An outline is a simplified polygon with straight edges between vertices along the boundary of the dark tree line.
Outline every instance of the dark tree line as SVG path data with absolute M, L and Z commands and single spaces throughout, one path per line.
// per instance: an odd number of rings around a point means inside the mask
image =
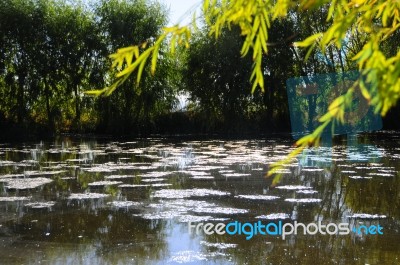
M 112 74 L 107 56 L 121 47 L 143 42 L 157 36 L 167 17 L 166 10 L 158 4 L 150 4 L 143 0 L 125 1 L 101 1 L 92 6 L 85 6 L 81 4 L 72 5 L 60 0 L 5 0 L 0 2 L 0 122 L 2 127 L 6 129 L 14 128 L 18 130 L 57 132 L 70 131 L 80 132 L 85 131 L 95 131 L 128 133 L 133 130 L 145 132 L 146 128 L 153 126 L 156 116 L 171 110 L 175 100 L 174 93 L 175 87 L 171 81 L 172 64 L 164 64 L 155 78 L 145 77 L 139 88 L 135 89 L 132 81 L 127 82 L 110 97 L 97 99 L 84 95 L 84 91 L 101 88 L 112 83 Z
M 366 37 L 360 34 L 345 42 L 342 49 L 328 47 L 326 55 L 313 50 L 305 62 L 306 51 L 296 48 L 291 44 L 328 27 L 325 21 L 324 9 L 293 14 L 273 25 L 269 32 L 269 53 L 263 60 L 266 91 L 251 93 L 250 75 L 253 62 L 251 56 L 241 59 L 240 52 L 242 41 L 238 28 L 226 29 L 218 40 L 208 36 L 203 28 L 193 37 L 190 49 L 178 51 L 178 56 L 171 56 L 165 48 L 160 54 L 164 59 L 159 61 L 155 77 L 145 71 L 140 85 L 136 87 L 135 78 L 130 78 L 108 97 L 93 98 L 85 95 L 84 91 L 103 88 L 113 83 L 114 72 L 107 57 L 119 48 L 152 41 L 167 23 L 167 10 L 159 4 L 142 0 L 103 0 L 91 5 L 71 4 L 61 0 L 2 0 L 0 4 L 0 128 L 3 133 L 22 133 L 94 132 L 133 135 L 156 133 L 266 133 L 274 131 L 290 131 L 290 125 L 286 87 L 286 79 L 298 76 L 309 76 L 320 73 L 342 72 L 354 69 L 356 65 L 349 58 L 360 50 Z M 182 111 L 177 109 L 177 95 L 188 95 L 189 103 Z M 384 48 L 388 55 L 397 51 L 398 39 L 391 39 Z M 310 96 L 307 103 L 310 110 L 315 109 L 324 99 Z M 389 122 L 398 116 L 393 114 L 388 116 Z

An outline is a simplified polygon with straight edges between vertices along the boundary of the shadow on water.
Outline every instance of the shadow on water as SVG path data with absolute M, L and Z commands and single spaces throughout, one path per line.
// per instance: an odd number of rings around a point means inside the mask
M 264 177 L 270 164 L 284 157 L 291 149 L 291 142 L 279 138 L 263 140 L 225 140 L 173 141 L 160 138 L 124 142 L 66 139 L 48 142 L 12 144 L 4 143 L 0 145 L 0 264 L 263 264 L 373 264 L 398 264 L 400 256 L 400 182 L 399 178 L 400 156 L 399 134 L 387 132 L 358 138 L 358 145 L 348 147 L 345 142 L 332 147 L 309 150 L 282 170 L 283 178 L 277 187 L 271 187 L 271 180 Z M 375 225 L 383 227 L 383 235 L 349 233 L 345 235 L 305 235 L 301 232 L 296 235 L 289 235 L 284 239 L 278 235 L 255 235 L 249 240 L 243 235 L 190 234 L 188 222 L 230 223 L 236 221 L 253 223 L 260 220 L 265 223 L 283 224 L 296 222 L 349 223 L 350 228 Z

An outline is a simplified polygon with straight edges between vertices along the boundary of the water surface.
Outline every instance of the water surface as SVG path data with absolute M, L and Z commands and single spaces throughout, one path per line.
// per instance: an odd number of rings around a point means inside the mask
M 400 183 L 399 179 L 400 155 L 400 134 L 387 132 L 358 138 L 358 146 L 348 146 L 343 142 L 331 147 L 324 147 L 310 150 L 281 170 L 283 180 L 275 187 L 271 187 L 272 180 L 264 178 L 269 165 L 285 156 L 292 148 L 292 140 L 284 139 L 181 141 L 158 138 L 133 141 L 118 141 L 64 138 L 53 141 L 33 143 L 1 143 L 0 148 L 0 264 L 316 264 L 375 264 L 400 264 L 400 258 Z M 346 222 L 355 227 L 361 225 L 379 225 L 384 227 L 384 235 L 295 235 L 287 237 L 257 235 L 248 241 L 244 235 L 222 235 L 188 234 L 188 222 L 228 223 L 233 221 L 254 222 L 260 220 L 267 222 Z

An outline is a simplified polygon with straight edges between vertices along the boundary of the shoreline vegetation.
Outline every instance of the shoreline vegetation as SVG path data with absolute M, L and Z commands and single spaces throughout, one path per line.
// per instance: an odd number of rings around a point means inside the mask
M 177 48 L 173 56 L 167 46 L 162 45 L 158 54 L 163 60 L 158 64 L 154 76 L 150 74 L 150 62 L 144 66 L 140 82 L 134 78 L 129 78 L 107 97 L 91 97 L 84 94 L 88 91 L 110 86 L 114 83 L 118 69 L 114 69 L 108 56 L 120 48 L 140 43 L 147 44 L 161 33 L 167 22 L 168 12 L 165 6 L 158 3 L 141 0 L 103 0 L 84 5 L 78 3 L 73 5 L 60 0 L 5 0 L 0 2 L 0 139 L 16 139 L 50 137 L 67 134 L 76 135 L 102 135 L 136 137 L 144 137 L 154 135 L 186 135 L 234 137 L 254 137 L 279 133 L 290 134 L 290 121 L 286 88 L 286 81 L 290 78 L 308 75 L 356 70 L 358 65 L 350 57 L 361 49 L 366 36 L 361 35 L 345 44 L 343 51 L 328 47 L 326 55 L 313 50 L 305 62 L 306 51 L 294 49 L 292 44 L 305 38 L 317 29 L 322 31 L 329 26 L 325 21 L 324 9 L 300 13 L 277 21 L 269 30 L 269 38 L 272 44 L 267 55 L 262 56 L 266 86 L 265 91 L 256 90 L 251 92 L 252 85 L 249 79 L 253 62 L 251 56 L 241 56 L 240 52 L 243 41 L 238 27 L 223 30 L 217 40 L 207 35 L 209 29 L 201 28 L 192 36 L 189 48 Z M 400 109 L 397 105 L 383 118 L 383 130 L 399 129 L 398 117 Z M 400 35 L 396 33 L 394 37 L 381 45 L 389 57 L 397 48 Z M 179 98 L 186 99 L 185 103 L 180 102 Z

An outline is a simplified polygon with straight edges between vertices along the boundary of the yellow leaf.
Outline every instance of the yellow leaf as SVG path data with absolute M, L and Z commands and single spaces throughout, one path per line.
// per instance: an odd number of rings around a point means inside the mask
M 323 36 L 323 34 L 322 33 L 318 33 L 316 34 L 315 34 L 311 36 L 300 42 L 295 42 L 294 45 L 298 47 L 307 47 L 314 43 L 317 40 Z

